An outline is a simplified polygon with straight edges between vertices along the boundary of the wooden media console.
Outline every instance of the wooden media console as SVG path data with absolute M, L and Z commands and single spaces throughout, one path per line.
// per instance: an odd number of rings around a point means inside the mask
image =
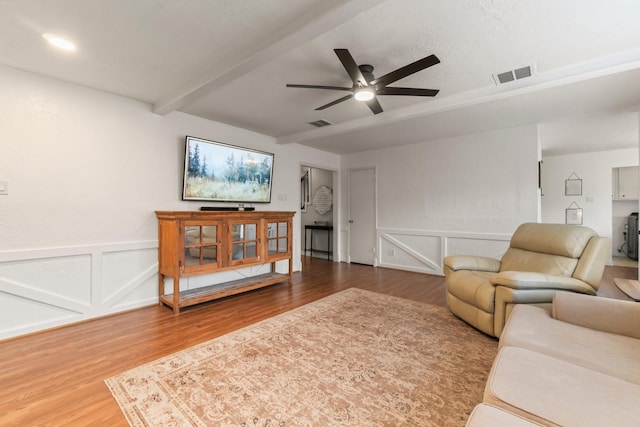
M 159 303 L 172 308 L 175 314 L 179 314 L 181 308 L 287 281 L 292 282 L 292 252 L 293 234 L 292 219 L 295 212 L 281 211 L 156 211 L 159 231 Z M 271 263 L 271 272 L 224 283 L 180 291 L 180 282 L 181 278 L 261 265 Z M 275 272 L 276 261 L 288 260 L 288 275 Z M 173 282 L 173 292 L 165 294 L 165 278 L 171 278 Z

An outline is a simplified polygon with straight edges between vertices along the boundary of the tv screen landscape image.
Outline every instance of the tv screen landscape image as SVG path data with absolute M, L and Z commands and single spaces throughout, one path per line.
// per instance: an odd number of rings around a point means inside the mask
M 274 155 L 269 153 L 189 136 L 186 136 L 183 188 L 183 200 L 194 201 L 253 203 L 269 203 L 271 199 L 271 190 Z

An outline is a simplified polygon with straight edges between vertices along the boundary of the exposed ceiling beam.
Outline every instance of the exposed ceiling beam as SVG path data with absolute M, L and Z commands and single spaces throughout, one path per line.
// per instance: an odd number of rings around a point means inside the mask
M 318 2 L 317 6 L 308 10 L 298 19 L 281 28 L 271 36 L 249 48 L 236 52 L 227 60 L 213 66 L 204 73 L 174 91 L 170 94 L 161 98 L 153 107 L 153 112 L 159 114 L 167 114 L 172 111 L 178 110 L 203 95 L 220 87 L 273 60 L 283 54 L 315 38 L 348 21 L 363 12 L 387 0 L 324 0 Z

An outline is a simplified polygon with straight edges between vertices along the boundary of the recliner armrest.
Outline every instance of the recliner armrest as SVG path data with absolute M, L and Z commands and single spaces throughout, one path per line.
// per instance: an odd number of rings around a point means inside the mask
M 549 289 L 565 290 L 593 295 L 597 292 L 587 283 L 572 277 L 551 275 L 542 273 L 532 272 L 504 271 L 491 277 L 490 282 L 495 286 L 503 286 L 515 289 L 530 289 L 534 290 Z
M 469 270 L 478 271 L 497 272 L 499 271 L 501 264 L 500 260 L 493 259 L 493 258 L 478 256 L 457 255 L 455 256 L 448 256 L 444 258 L 443 262 L 445 274 L 459 270 Z
M 640 339 L 640 303 L 635 302 L 576 294 L 559 292 L 555 294 L 553 301 L 552 317 L 561 321 L 596 330 Z

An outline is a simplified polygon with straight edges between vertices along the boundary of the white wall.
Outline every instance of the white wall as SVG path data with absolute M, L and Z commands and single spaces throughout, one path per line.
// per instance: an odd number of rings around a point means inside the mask
M 627 149 L 566 155 L 548 156 L 543 157 L 542 178 L 542 221 L 546 223 L 565 223 L 565 210 L 574 202 L 583 209 L 583 225 L 593 228 L 599 235 L 612 237 L 613 222 L 619 222 L 628 214 L 629 206 L 623 211 L 617 210 L 614 218 L 612 203 L 612 168 L 638 165 L 638 148 Z M 565 181 L 573 172 L 583 180 L 582 187 L 582 196 L 565 196 Z M 633 211 L 638 211 L 637 201 Z M 617 237 L 614 244 L 618 245 L 619 240 Z M 612 264 L 610 255 L 608 264 Z M 614 254 L 618 256 L 616 247 Z
M 9 181 L 9 194 L 0 196 L 0 339 L 157 302 L 157 225 L 154 210 L 197 210 L 203 204 L 180 201 L 185 134 L 275 153 L 274 185 L 271 205 L 255 205 L 258 210 L 298 210 L 300 163 L 310 163 L 331 169 L 340 169 L 339 156 L 295 144 L 278 146 L 271 137 L 180 113 L 163 116 L 155 115 L 148 104 L 0 66 L 0 151 L 0 180 Z M 300 238 L 294 240 L 294 270 L 300 269 Z M 300 230 L 300 214 L 294 216 L 294 230 Z
M 512 233 L 520 223 L 538 220 L 537 162 L 539 158 L 538 132 L 535 126 L 527 126 L 355 154 L 343 157 L 343 177 L 348 169 L 375 166 L 377 175 L 376 239 L 378 265 L 441 274 L 442 258 L 447 255 L 466 253 L 500 257 L 506 248 Z M 343 186 L 343 206 L 347 207 L 347 182 Z M 346 224 L 346 207 L 341 214 L 341 224 Z M 341 232 L 346 234 L 347 230 L 342 227 Z M 347 254 L 345 247 L 340 253 Z

